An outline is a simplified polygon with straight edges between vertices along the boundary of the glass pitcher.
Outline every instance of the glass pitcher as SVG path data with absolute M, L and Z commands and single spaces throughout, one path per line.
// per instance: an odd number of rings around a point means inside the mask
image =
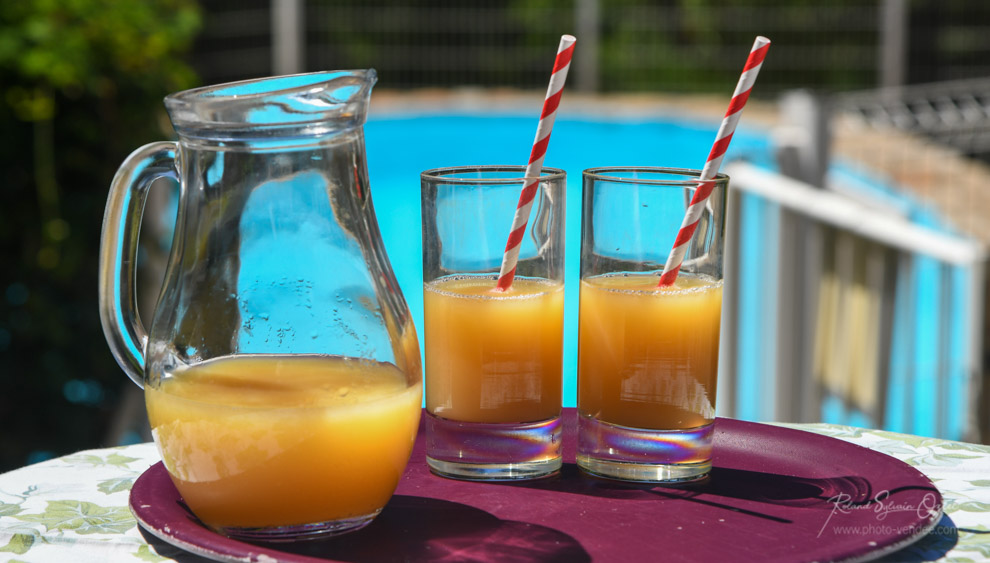
M 106 338 L 120 366 L 144 391 L 153 435 L 168 472 L 187 505 L 205 525 L 233 537 L 275 540 L 316 537 L 358 528 L 370 522 L 390 498 L 408 460 L 419 422 L 421 399 L 420 351 L 411 317 L 384 250 L 371 200 L 362 128 L 376 73 L 370 69 L 278 77 L 206 87 L 169 95 L 164 102 L 180 141 L 148 144 L 127 157 L 112 183 L 103 225 L 100 272 L 100 311 Z M 153 180 L 169 177 L 180 183 L 174 239 L 162 289 L 148 331 L 136 312 L 135 279 L 137 239 L 146 195 Z

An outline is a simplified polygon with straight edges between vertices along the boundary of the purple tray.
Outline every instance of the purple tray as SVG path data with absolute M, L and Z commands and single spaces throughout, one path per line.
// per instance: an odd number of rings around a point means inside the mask
M 422 427 L 409 464 L 393 498 L 375 521 L 362 530 L 321 541 L 290 544 L 254 544 L 230 539 L 208 530 L 188 513 L 161 463 L 155 464 L 134 482 L 129 506 L 142 527 L 157 538 L 195 554 L 219 561 L 418 561 L 425 560 L 518 561 L 663 560 L 670 561 L 839 561 L 872 559 L 899 549 L 927 533 L 941 519 L 942 497 L 927 477 L 899 460 L 859 446 L 807 432 L 728 419 L 716 420 L 714 465 L 710 482 L 686 487 L 641 486 L 593 478 L 582 474 L 574 463 L 575 409 L 565 409 L 564 467 L 558 477 L 521 483 L 470 483 L 432 476 L 426 465 Z

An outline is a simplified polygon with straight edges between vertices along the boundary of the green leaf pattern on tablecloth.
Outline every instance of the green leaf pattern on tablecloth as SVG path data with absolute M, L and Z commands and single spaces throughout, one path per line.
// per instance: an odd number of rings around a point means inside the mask
M 985 502 L 967 501 L 965 502 L 955 502 L 952 506 L 955 511 L 974 512 L 979 513 L 990 514 L 990 503 Z
M 118 478 L 115 478 L 103 480 L 98 483 L 97 489 L 106 494 L 110 494 L 125 491 L 129 491 L 134 482 L 134 478 L 128 477 L 122 477 Z
M 135 521 L 126 507 L 110 507 L 100 506 L 93 503 L 73 500 L 62 500 L 58 501 L 48 501 L 46 510 L 39 514 L 23 514 L 18 517 L 24 521 L 41 523 L 48 531 L 59 530 L 70 530 L 82 535 L 103 533 L 105 534 L 122 533 L 135 526 Z
M 74 562 L 102 562 L 129 553 L 131 558 L 150 562 L 171 560 L 156 553 L 142 537 L 127 506 L 129 491 L 135 479 L 151 465 L 159 460 L 157 452 L 152 444 L 141 444 L 136 446 L 82 452 L 13 471 L 0 477 L 0 561 L 8 561 L 3 555 L 10 555 L 29 561 L 64 561 L 66 545 L 71 545 Z M 114 557 L 108 557 L 107 547 L 113 547 Z M 88 489 L 80 490 L 83 484 L 88 484 Z
M 127 508 L 129 490 L 136 478 L 159 458 L 153 444 L 141 444 L 129 447 L 82 452 L 0 475 L 0 561 L 26 561 L 37 562 L 64 561 L 66 545 L 71 545 L 73 561 L 81 563 L 127 560 L 153 563 L 174 561 L 183 556 L 180 550 L 167 546 L 158 551 L 144 540 Z M 990 447 L 866 429 L 819 424 L 789 426 L 845 440 L 892 456 L 922 469 L 943 493 L 945 517 L 928 535 L 910 546 L 887 557 L 885 561 L 921 560 L 984 561 L 990 557 Z M 108 557 L 106 550 L 113 547 L 113 557 Z M 66 483 L 72 483 L 71 493 Z
M 156 553 L 147 545 L 141 545 L 134 555 L 137 559 L 154 563 L 172 561 L 171 559 L 162 556 Z
M 12 534 L 10 541 L 4 546 L 0 548 L 0 552 L 9 552 L 22 555 L 28 551 L 35 541 L 35 537 L 31 534 L 20 533 Z
M 105 456 L 94 454 L 79 454 L 68 456 L 61 460 L 72 465 L 114 466 L 124 468 L 129 464 L 138 460 L 138 458 L 128 457 L 115 452 L 112 452 Z

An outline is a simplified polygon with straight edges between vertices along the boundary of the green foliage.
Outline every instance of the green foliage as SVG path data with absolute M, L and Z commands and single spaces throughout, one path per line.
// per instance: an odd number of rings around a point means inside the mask
M 98 445 L 112 413 L 116 391 L 125 381 L 103 341 L 96 304 L 99 231 L 107 189 L 118 164 L 133 148 L 168 135 L 161 99 L 169 92 L 195 85 L 196 77 L 183 58 L 200 26 L 200 11 L 194 0 L 32 0 L 0 2 L 0 161 L 6 179 L 0 183 L 0 399 L 0 425 L 11 430 L 0 433 L 0 471 L 25 464 L 31 451 L 61 454 Z M 69 401 L 66 383 L 80 380 L 96 391 L 81 400 Z
M 601 89 L 607 93 L 628 91 L 730 94 L 756 35 L 770 35 L 775 45 L 767 64 L 775 70 L 762 76 L 758 95 L 769 97 L 783 89 L 803 87 L 835 89 L 871 87 L 875 81 L 876 4 L 860 0 L 833 0 L 827 10 L 811 9 L 821 4 L 808 0 L 785 2 L 762 0 L 599 0 L 600 28 L 599 32 L 600 52 L 598 59 Z M 521 29 L 525 29 L 528 37 L 540 37 L 544 43 L 551 42 L 563 32 L 571 32 L 575 19 L 574 2 L 559 0 L 514 0 L 511 8 Z M 594 55 L 583 48 L 579 36 L 575 59 Z
M 187 47 L 199 24 L 199 15 L 194 3 L 187 0 L 159 0 L 154 2 L 99 0 L 33 0 L 29 2 L 5 2 L 0 7 L 0 71 L 14 77 L 16 82 L 4 88 L 4 100 L 13 107 L 19 119 L 29 121 L 52 118 L 56 106 L 54 96 L 59 94 L 71 99 L 88 96 L 100 100 L 118 97 L 122 79 L 128 87 L 138 87 L 144 94 L 158 94 L 193 83 L 193 74 L 175 55 Z

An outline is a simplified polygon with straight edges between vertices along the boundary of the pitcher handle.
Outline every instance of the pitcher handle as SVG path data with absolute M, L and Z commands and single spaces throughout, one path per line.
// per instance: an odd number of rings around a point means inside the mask
M 138 314 L 136 288 L 138 238 L 149 187 L 157 179 L 165 177 L 178 181 L 178 144 L 173 142 L 156 142 L 144 146 L 131 153 L 122 163 L 111 184 L 102 227 L 99 272 L 99 309 L 105 337 L 116 360 L 125 372 L 138 386 L 142 387 L 146 362 L 144 357 L 149 336 Z

